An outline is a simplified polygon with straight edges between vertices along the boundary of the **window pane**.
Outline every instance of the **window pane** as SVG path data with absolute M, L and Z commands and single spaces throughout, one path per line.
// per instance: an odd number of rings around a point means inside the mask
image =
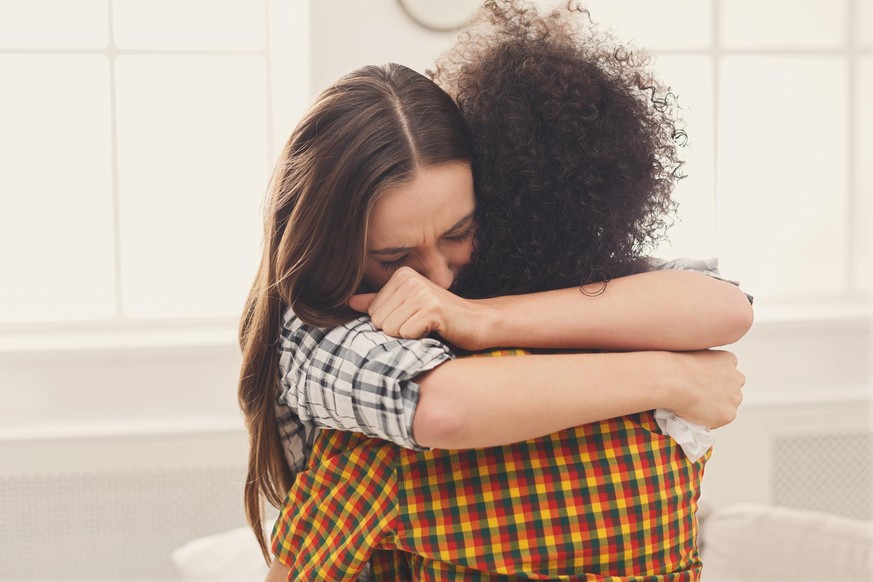
M 225 0 L 218 2 L 211 0 L 113 0 L 116 44 L 121 49 L 256 50 L 264 47 L 265 18 L 263 0 Z
M 809 297 L 819 293 L 839 293 L 845 291 L 846 274 L 847 178 L 847 67 L 843 58 L 792 58 L 734 57 L 723 60 L 720 96 L 718 182 L 717 186 L 720 245 L 724 270 L 741 279 L 749 292 L 760 296 Z
M 583 5 L 590 10 L 593 22 L 612 30 L 621 42 L 633 41 L 636 46 L 657 49 L 696 49 L 708 47 L 711 42 L 711 16 L 712 4 L 710 0 L 663 0 L 656 2 L 649 0 L 590 0 Z
M 108 30 L 107 0 L 0 0 L 0 48 L 104 48 L 108 42 Z
M 187 57 L 121 56 L 117 61 L 121 235 L 123 310 L 128 317 L 158 317 L 236 316 L 240 313 L 247 289 L 257 266 L 261 232 L 260 209 L 268 177 L 265 92 L 265 65 L 263 57 Z
M 307 110 L 313 97 L 311 93 L 312 49 L 310 34 L 310 2 L 297 2 L 291 3 L 284 0 L 269 0 L 270 22 L 270 76 L 272 95 L 273 133 L 269 159 L 274 160 L 282 150 L 292 131 Z
M 873 0 L 856 0 L 856 11 L 855 15 L 856 33 L 856 39 L 858 44 L 863 47 L 869 48 L 873 48 Z
M 873 163 L 873 99 L 873 57 L 866 56 L 858 59 L 856 71 L 856 120 L 854 124 L 856 149 L 854 161 L 856 183 L 855 232 L 857 236 L 856 258 L 854 266 L 854 283 L 857 289 L 863 291 L 873 291 L 873 234 Z
M 702 258 L 716 255 L 715 217 L 714 150 L 713 123 L 713 76 L 711 58 L 700 56 L 658 56 L 655 67 L 660 77 L 678 97 L 681 117 L 685 123 L 688 136 L 688 146 L 679 149 L 679 155 L 686 163 L 683 170 L 687 177 L 679 182 L 674 193 L 674 199 L 679 202 L 678 217 L 679 221 L 668 231 L 670 242 L 661 244 L 655 255 L 667 258 L 685 256 Z
M 109 65 L 104 56 L 0 56 L 0 75 L 5 89 L 0 92 L 0 248 L 4 284 L 0 285 L 0 321 L 68 320 L 108 318 L 115 314 L 110 135 Z
M 724 48 L 751 48 L 788 47 L 809 48 L 842 46 L 846 38 L 846 0 L 726 0 L 721 3 L 721 38 Z

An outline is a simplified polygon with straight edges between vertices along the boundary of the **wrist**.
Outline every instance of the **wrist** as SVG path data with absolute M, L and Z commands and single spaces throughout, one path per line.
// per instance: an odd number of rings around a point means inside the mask
M 659 407 L 675 411 L 686 407 L 691 397 L 691 385 L 688 379 L 688 373 L 681 353 L 664 351 L 655 353 L 660 359 L 662 373 L 658 376 L 661 378 L 659 399 L 663 402 Z
M 476 347 L 472 349 L 475 351 L 501 347 L 510 347 L 502 344 L 503 322 L 501 304 L 501 298 L 492 298 L 472 300 L 478 312 L 478 317 L 475 318 L 476 322 Z

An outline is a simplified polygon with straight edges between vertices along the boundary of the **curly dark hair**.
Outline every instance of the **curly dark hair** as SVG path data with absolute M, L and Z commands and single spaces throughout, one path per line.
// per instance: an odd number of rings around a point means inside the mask
M 684 145 L 685 135 L 678 122 L 676 97 L 647 71 L 649 56 L 616 43 L 608 34 L 599 32 L 585 9 L 573 2 L 544 15 L 516 0 L 490 0 L 474 23 L 428 74 L 456 99 L 474 137 L 473 169 L 478 202 L 477 247 L 470 267 L 453 289 L 470 298 L 535 292 L 602 281 L 644 270 L 644 257 L 665 234 L 676 205 L 670 196 L 683 164 L 677 157 L 677 146 Z

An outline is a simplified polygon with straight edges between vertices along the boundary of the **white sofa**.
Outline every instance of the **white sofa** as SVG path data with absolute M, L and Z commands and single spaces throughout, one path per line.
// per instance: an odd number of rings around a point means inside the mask
M 186 582 L 226 581 L 241 582 L 264 582 L 268 570 L 254 535 L 249 527 L 241 527 L 223 533 L 195 539 L 173 551 L 171 558 L 182 578 Z M 272 523 L 264 522 L 263 526 L 268 541 L 272 528 Z
M 701 517 L 700 541 L 702 546 L 703 582 L 824 582 L 873 581 L 873 521 L 855 520 L 823 513 L 759 504 L 744 503 L 723 508 Z

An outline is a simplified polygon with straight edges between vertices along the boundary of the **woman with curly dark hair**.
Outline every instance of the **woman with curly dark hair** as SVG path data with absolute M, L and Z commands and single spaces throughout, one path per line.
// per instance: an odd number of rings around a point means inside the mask
M 686 136 L 675 120 L 670 95 L 645 67 L 648 58 L 613 43 L 587 23 L 587 12 L 578 7 L 576 19 L 557 11 L 539 19 L 534 9 L 493 2 L 486 21 L 466 32 L 435 69 L 434 80 L 453 95 L 474 137 L 473 164 L 477 202 L 477 249 L 469 275 L 458 290 L 473 298 L 536 292 L 602 281 L 650 269 L 644 258 L 665 235 L 667 218 L 676 208 L 670 196 L 682 165 L 676 149 Z
M 570 11 L 541 16 L 513 2 L 489 2 L 486 11 L 488 29 L 469 32 L 437 68 L 436 79 L 454 95 L 472 134 L 476 245 L 469 271 L 439 269 L 438 254 L 446 254 L 448 267 L 475 229 L 462 195 L 458 200 L 459 220 L 448 228 L 437 247 L 394 244 L 417 236 L 401 217 L 432 210 L 431 199 L 453 184 L 464 190 L 462 173 L 443 179 L 430 172 L 390 188 L 375 201 L 368 219 L 366 285 L 376 293 L 355 295 L 347 304 L 372 316 L 372 324 L 400 340 L 383 341 L 346 326 L 329 330 L 301 324 L 288 310 L 280 334 L 280 428 L 288 466 L 300 469 L 272 535 L 274 579 L 356 579 L 370 565 L 377 579 L 595 579 L 610 576 L 692 581 L 699 578 L 695 510 L 706 455 L 694 461 L 660 428 L 652 409 L 663 406 L 716 427 L 689 407 L 642 397 L 639 387 L 649 380 L 674 382 L 676 367 L 662 367 L 645 358 L 675 358 L 696 383 L 716 385 L 735 410 L 742 380 L 727 352 L 531 355 L 520 358 L 451 360 L 412 347 L 431 331 L 465 349 L 518 345 L 545 349 L 699 350 L 736 341 L 749 327 L 751 313 L 742 292 L 713 278 L 664 269 L 686 267 L 711 273 L 711 263 L 657 263 L 644 255 L 662 235 L 679 164 L 675 151 L 676 129 L 663 90 L 647 75 L 638 58 L 584 29 Z M 408 400 L 391 401 L 387 374 L 411 391 L 416 420 L 435 399 L 446 408 L 433 426 L 458 425 L 463 430 L 415 431 L 416 441 L 393 438 L 385 424 L 408 412 Z M 626 370 L 626 377 L 573 363 L 588 356 Z M 362 405 L 354 383 L 374 384 L 379 397 Z M 490 399 L 473 406 L 465 393 L 484 383 Z M 507 323 L 490 315 L 497 310 L 525 314 Z M 364 358 L 348 346 L 362 338 L 371 347 Z M 578 398 L 556 399 L 560 390 L 579 387 Z M 499 299 L 462 299 L 445 289 L 453 283 L 467 297 Z M 523 389 L 540 379 L 539 398 Z M 395 344 L 414 351 L 405 364 Z M 298 311 L 322 298 L 310 301 L 291 305 Z M 310 424 L 336 429 L 314 433 Z M 518 355 L 520 349 L 487 355 Z

